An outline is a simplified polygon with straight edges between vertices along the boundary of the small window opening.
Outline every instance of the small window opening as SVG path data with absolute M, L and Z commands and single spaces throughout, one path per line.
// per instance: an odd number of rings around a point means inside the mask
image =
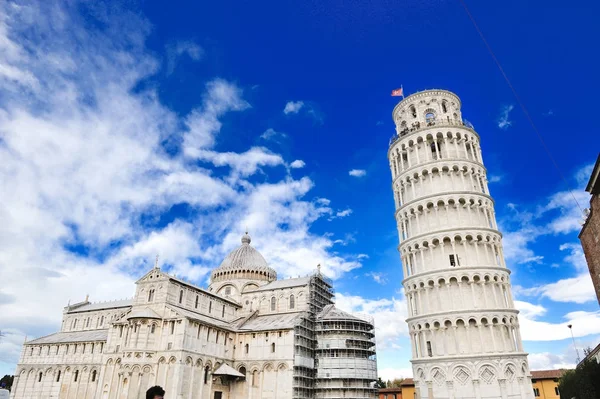
M 97 371 L 95 369 L 92 373 L 91 381 L 93 382 L 97 381 L 96 380 Z
M 222 317 L 226 316 L 225 315 L 225 305 L 223 305 L 222 310 Z
M 225 295 L 231 295 L 231 286 L 230 288 L 229 286 L 225 288 Z
M 432 357 L 432 349 L 431 342 L 429 341 L 426 342 L 428 356 L 431 357 Z
M 184 292 L 183 290 L 180 290 L 179 299 L 179 304 L 182 304 L 183 300 L 183 296 Z
M 79 372 L 80 371 L 76 370 L 74 376 L 74 382 L 77 382 L 78 378 Z
M 60 369 L 57 373 L 57 375 L 56 382 L 60 382 L 61 373 Z
M 295 299 L 294 295 L 290 295 L 289 303 L 289 307 L 290 309 L 294 309 L 295 307 Z
M 156 290 L 152 289 L 149 291 L 148 298 L 148 302 L 152 302 L 154 298 L 154 295 L 155 291 Z
M 208 382 L 209 366 L 206 366 L 204 370 L 204 384 L 207 384 Z
M 456 266 L 460 266 L 459 258 L 458 255 L 454 254 L 450 254 L 449 257 L 450 266 L 454 267 Z
M 245 354 L 248 354 L 249 352 L 249 344 L 245 344 Z
M 197 310 L 199 301 L 199 296 L 197 295 L 196 294 L 195 303 L 195 307 Z
M 39 375 L 38 382 L 41 382 L 42 378 L 42 372 L 40 372 Z
M 277 298 L 273 297 L 271 299 L 271 311 L 275 311 L 276 307 L 276 299 Z
M 275 343 L 272 343 L 271 346 L 271 352 L 274 353 L 275 351 Z

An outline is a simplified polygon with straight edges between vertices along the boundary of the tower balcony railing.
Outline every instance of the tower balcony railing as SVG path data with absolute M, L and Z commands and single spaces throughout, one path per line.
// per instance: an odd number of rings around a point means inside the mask
M 389 144 L 390 146 L 400 139 L 412 133 L 433 127 L 450 127 L 459 126 L 464 127 L 470 130 L 475 131 L 473 125 L 465 119 L 465 121 L 452 119 L 434 119 L 423 122 L 418 121 L 413 123 L 410 127 L 408 126 L 395 135 L 391 137 Z

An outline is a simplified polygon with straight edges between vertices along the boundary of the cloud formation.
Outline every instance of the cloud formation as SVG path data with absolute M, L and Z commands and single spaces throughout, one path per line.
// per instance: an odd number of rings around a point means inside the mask
M 355 177 L 362 177 L 366 176 L 367 173 L 366 170 L 360 169 L 353 169 L 349 171 L 349 175 Z
M 509 128 L 512 124 L 512 123 L 509 119 L 509 115 L 512 110 L 514 109 L 514 105 L 507 105 L 502 108 L 501 113 L 497 121 L 497 124 L 500 129 L 505 130 Z
M 290 114 L 296 114 L 301 110 L 304 105 L 304 101 L 291 101 L 287 102 L 284 108 L 283 113 L 287 115 Z
M 99 20 L 90 23 L 79 14 L 89 4 L 41 2 L 16 7 L 0 2 L 0 127 L 0 179 L 5 187 L 0 204 L 0 280 L 12 283 L 3 287 L 0 303 L 3 330 L 11 335 L 0 344 L 1 367 L 7 372 L 14 368 L 24 336 L 35 337 L 55 331 L 60 327 L 61 310 L 69 300 L 80 301 L 88 293 L 92 301 L 130 297 L 135 289 L 133 282 L 151 266 L 157 252 L 163 269 L 201 284 L 210 269 L 217 266 L 228 252 L 237 247 L 244 228 L 249 227 L 255 245 L 283 277 L 308 274 L 320 263 L 325 274 L 336 279 L 362 264 L 357 255 L 331 251 L 336 237 L 312 234 L 311 224 L 334 213 L 329 200 L 309 197 L 314 184 L 308 177 L 291 178 L 287 173 L 267 180 L 252 178 L 288 164 L 282 156 L 263 146 L 237 151 L 216 150 L 224 120 L 233 112 L 242 112 L 251 106 L 243 97 L 243 89 L 228 80 L 211 78 L 200 91 L 196 106 L 183 116 L 161 104 L 155 85 L 142 85 L 160 70 L 160 59 L 144 47 L 150 24 L 138 15 L 121 10 L 117 6 L 85 15 Z M 189 45 L 175 48 L 175 53 L 201 58 L 198 48 Z M 180 214 L 172 210 L 177 206 L 187 209 Z
M 305 166 L 305 162 L 302 160 L 296 160 L 291 163 L 290 162 L 290 167 L 294 169 L 299 169 L 304 167 Z

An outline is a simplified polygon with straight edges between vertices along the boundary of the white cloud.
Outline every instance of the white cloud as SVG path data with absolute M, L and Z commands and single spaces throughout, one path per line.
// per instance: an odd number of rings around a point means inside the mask
M 512 110 L 514 109 L 514 105 L 509 105 L 503 107 L 500 115 L 497 122 L 499 128 L 505 130 L 512 125 L 512 123 L 509 119 L 509 115 Z
M 336 214 L 336 217 L 340 218 L 348 216 L 352 214 L 352 209 L 346 209 L 342 211 L 338 211 Z
M 0 355 L 7 372 L 15 365 L 22 336 L 36 337 L 59 329 L 62 309 L 70 299 L 77 302 L 89 294 L 92 301 L 131 297 L 135 288 L 133 282 L 151 266 L 157 252 L 166 270 L 200 282 L 211 268 L 216 267 L 228 252 L 238 246 L 244 227 L 250 228 L 254 244 L 283 277 L 310 273 L 320 262 L 326 275 L 336 278 L 362 265 L 357 255 L 331 251 L 335 240 L 310 232 L 313 222 L 333 215 L 329 199 L 306 198 L 314 183 L 309 178 L 249 179 L 252 175 L 286 163 L 280 155 L 258 146 L 239 153 L 214 150 L 223 120 L 229 113 L 250 108 L 240 87 L 223 79 L 211 79 L 200 93 L 199 106 L 182 116 L 162 104 L 155 86 L 140 84 L 157 72 L 160 62 L 143 46 L 151 26 L 137 15 L 111 8 L 109 20 L 99 7 L 89 16 L 103 19 L 83 26 L 79 13 L 88 3 L 38 2 L 20 8 L 0 2 L 0 115 L 0 180 L 5 188 L 0 207 L 0 279 L 12 283 L 3 286 L 0 307 L 3 330 L 13 335 L 0 345 Z M 184 205 L 188 208 L 183 217 L 171 212 L 172 207 Z M 164 214 L 174 219 L 165 226 L 156 227 Z M 17 69 L 22 77 L 7 77 Z
M 353 169 L 349 171 L 349 175 L 355 177 L 362 177 L 366 176 L 366 171 L 362 169 Z
M 167 68 L 167 73 L 168 75 L 172 74 L 175 68 L 177 63 L 182 55 L 188 55 L 192 60 L 196 61 L 200 60 L 204 53 L 203 49 L 197 44 L 192 41 L 181 41 L 177 42 L 170 43 L 166 46 Z
M 301 110 L 304 105 L 304 101 L 290 101 L 286 103 L 286 104 L 283 111 L 285 115 L 292 114 L 296 114 Z
M 572 232 L 577 232 L 581 229 L 584 219 L 584 215 L 580 210 L 579 206 L 584 207 L 589 203 L 589 194 L 583 190 L 571 191 L 573 192 L 565 191 L 556 193 L 549 198 L 549 202 L 541 209 L 541 213 L 553 212 L 558 213 L 558 216 L 553 218 L 552 222 L 548 226 L 553 233 L 560 234 L 564 234 Z
M 499 175 L 491 175 L 489 178 L 489 183 L 497 183 L 502 181 L 504 177 L 505 176 Z
M 295 169 L 299 169 L 305 167 L 305 162 L 302 160 L 294 160 L 290 165 L 291 168 Z
M 565 369 L 574 369 L 576 366 L 576 362 L 572 361 L 575 358 L 568 359 L 566 355 L 562 354 L 557 354 L 546 352 L 540 353 L 529 353 L 528 358 L 529 366 L 531 370 L 542 370 Z
M 538 320 L 538 318 L 546 314 L 546 309 L 541 306 L 522 301 L 515 301 L 515 307 L 523 312 L 519 317 L 522 339 L 525 341 L 555 341 L 571 338 L 571 333 L 568 327 L 569 324 L 573 325 L 573 335 L 576 337 L 583 337 L 588 335 L 600 333 L 600 312 L 591 312 L 579 311 L 567 313 L 563 317 L 564 321 L 559 323 L 554 323 Z
M 379 284 L 386 284 L 387 282 L 386 274 L 382 273 L 372 272 L 368 273 L 366 273 L 365 276 L 371 277 L 373 280 Z
M 336 293 L 336 306 L 341 309 L 352 313 L 368 315 L 374 319 L 376 331 L 377 344 L 378 350 L 395 349 L 401 349 L 401 337 L 406 342 L 408 328 L 406 323 L 407 313 L 406 303 L 404 299 L 395 299 L 397 298 L 372 300 L 346 294 Z M 410 350 L 410 348 L 404 348 L 404 350 Z
M 264 139 L 265 140 L 272 140 L 277 141 L 274 139 L 278 136 L 285 138 L 287 137 L 287 134 L 282 132 L 277 131 L 269 127 L 266 131 L 261 134 L 260 138 Z
M 413 378 L 412 368 L 387 368 L 389 367 L 384 368 L 378 367 L 378 377 L 382 378 L 383 381 L 391 381 L 395 379 Z
M 240 111 L 246 109 L 251 106 L 241 97 L 242 91 L 238 87 L 231 83 L 221 79 L 215 79 L 207 84 L 207 88 L 201 108 L 192 111 L 185 121 L 187 131 L 184 136 L 184 154 L 191 157 L 197 157 L 201 149 L 207 149 L 212 147 L 215 143 L 215 139 L 221 128 L 221 123 L 218 119 L 228 112 L 233 111 Z

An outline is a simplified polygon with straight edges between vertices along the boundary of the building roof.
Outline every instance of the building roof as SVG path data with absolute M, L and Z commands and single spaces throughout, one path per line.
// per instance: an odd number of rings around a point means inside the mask
M 260 291 L 280 289 L 290 288 L 308 285 L 310 281 L 310 277 L 300 277 L 298 278 L 293 278 L 281 280 L 277 280 L 262 286 L 261 286 L 253 291 Z
M 211 280 L 214 281 L 216 275 L 224 272 L 243 273 L 247 274 L 248 272 L 263 273 L 265 278 L 263 279 L 270 281 L 276 278 L 277 275 L 275 270 L 269 267 L 265 259 L 255 248 L 250 245 L 251 239 L 247 232 L 241 239 L 242 245 L 228 254 L 219 267 L 213 270 L 211 274 Z M 233 274 L 230 278 L 236 278 Z
M 531 378 L 534 379 L 555 379 L 560 378 L 565 371 L 566 370 L 560 369 L 556 369 L 552 370 L 539 370 L 531 371 Z
M 195 312 L 182 308 L 176 306 L 169 303 L 166 307 L 177 313 L 182 316 L 199 322 L 217 327 L 231 331 L 235 331 L 233 325 L 234 321 L 228 322 L 215 318 L 199 313 Z
M 223 363 L 211 374 L 216 375 L 223 375 L 235 377 L 240 377 L 244 378 L 246 376 L 234 369 L 230 366 L 225 363 Z
M 263 331 L 267 330 L 290 329 L 294 327 L 303 316 L 303 312 L 297 312 L 295 313 L 289 313 L 266 315 L 259 315 L 254 317 L 250 317 L 248 320 L 238 327 L 238 331 Z
M 326 305 L 323 309 L 317 316 L 318 321 L 331 320 L 350 320 L 359 321 L 365 323 L 370 322 L 368 321 L 341 310 L 335 307 L 335 305 Z
M 390 388 L 380 388 L 378 389 L 378 393 L 401 393 L 402 388 L 400 387 L 392 387 Z
M 126 299 L 124 300 L 120 300 L 105 302 L 92 303 L 88 302 L 81 305 L 68 306 L 68 313 L 74 313 L 91 311 L 112 309 L 130 307 L 134 301 L 131 299 Z
M 406 378 L 399 384 L 402 386 L 414 386 L 414 382 L 413 378 Z
M 595 195 L 600 194 L 600 154 L 599 154 L 587 185 L 585 190 L 591 193 L 589 194 Z
M 28 345 L 39 344 L 69 343 L 74 342 L 107 341 L 108 329 L 100 329 L 98 330 L 79 331 L 71 332 L 60 332 L 51 334 L 25 343 Z
M 142 309 L 138 309 L 131 312 L 126 316 L 127 321 L 128 320 L 137 318 L 142 319 L 161 319 L 161 317 L 155 312 L 152 309 L 148 308 L 144 308 Z

